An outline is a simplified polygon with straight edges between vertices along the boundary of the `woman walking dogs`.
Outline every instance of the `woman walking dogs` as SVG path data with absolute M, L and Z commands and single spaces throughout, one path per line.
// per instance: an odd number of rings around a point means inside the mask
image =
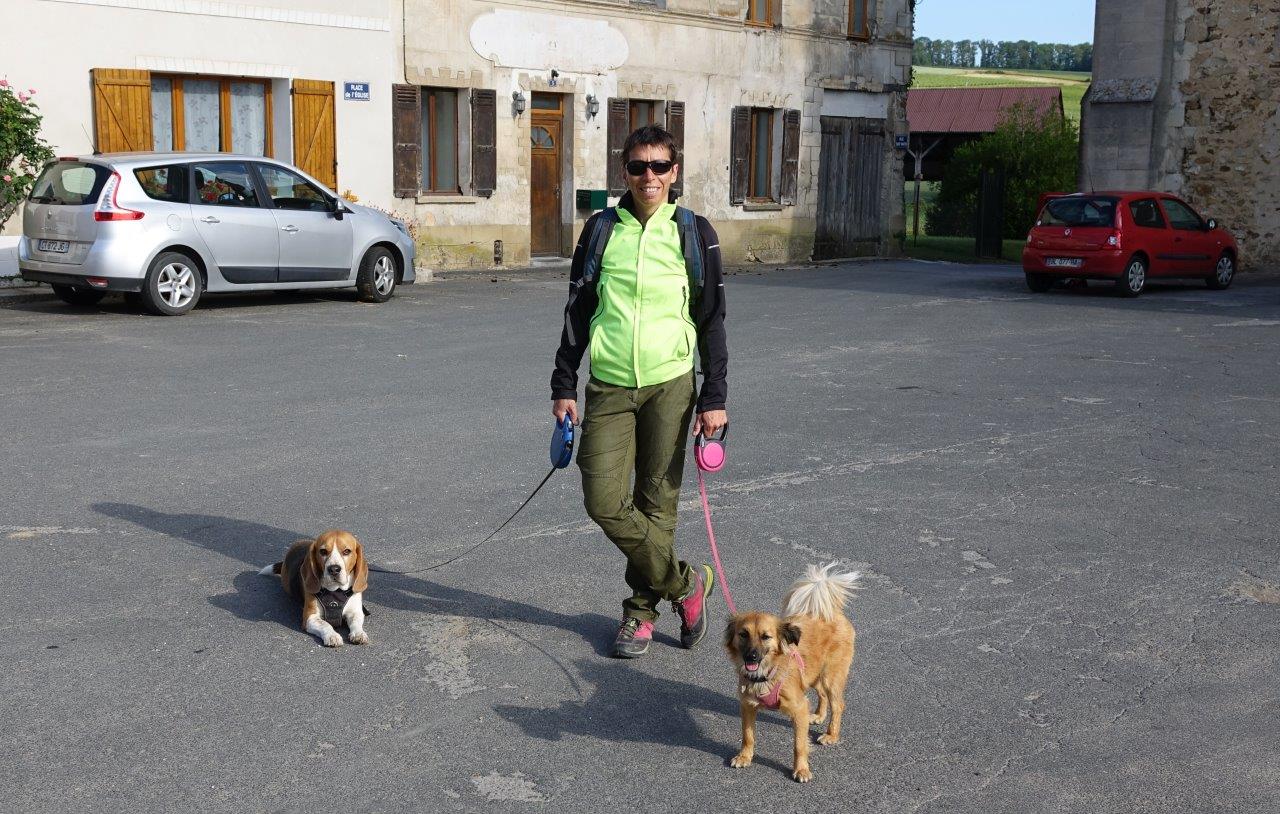
M 694 349 L 701 360 L 703 383 L 697 398 L 693 434 L 714 435 L 727 424 L 725 306 L 718 238 L 707 220 L 669 202 L 669 191 L 679 172 L 673 135 L 658 126 L 646 126 L 629 135 L 622 154 L 629 191 L 615 208 L 594 215 L 585 224 L 573 258 L 569 301 L 551 383 L 554 415 L 558 422 L 567 414 L 577 424 L 577 370 L 585 350 L 590 349 L 590 371 L 578 458 L 587 512 L 628 559 L 624 577 L 633 594 L 623 602 L 623 620 L 613 647 L 613 656 L 632 659 L 648 652 L 660 601 L 671 601 L 681 620 L 681 646 L 691 649 L 708 629 L 704 604 L 715 580 L 710 566 L 693 567 L 675 556 L 674 535 L 689 426 L 695 407 Z

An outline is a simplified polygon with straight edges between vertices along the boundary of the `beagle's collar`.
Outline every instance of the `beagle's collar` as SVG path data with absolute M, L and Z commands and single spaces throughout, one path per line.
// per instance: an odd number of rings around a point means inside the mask
M 790 669 L 775 671 L 777 677 L 769 683 L 767 692 L 757 695 L 757 702 L 768 709 L 778 709 L 780 702 L 780 695 L 783 684 L 790 673 Z M 792 659 L 794 667 L 798 667 L 802 675 L 804 670 L 804 661 L 797 649 L 787 650 Z

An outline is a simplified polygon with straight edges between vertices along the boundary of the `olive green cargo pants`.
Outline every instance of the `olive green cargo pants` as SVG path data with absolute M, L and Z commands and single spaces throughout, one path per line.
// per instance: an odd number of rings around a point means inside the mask
M 682 599 L 694 585 L 692 568 L 674 555 L 674 535 L 689 426 L 695 402 L 693 371 L 666 382 L 639 388 L 617 387 L 592 378 L 587 385 L 581 444 L 577 458 L 582 475 L 585 507 L 589 515 L 627 558 L 626 581 L 633 593 L 623 604 L 625 616 L 649 622 L 657 618 L 659 601 Z

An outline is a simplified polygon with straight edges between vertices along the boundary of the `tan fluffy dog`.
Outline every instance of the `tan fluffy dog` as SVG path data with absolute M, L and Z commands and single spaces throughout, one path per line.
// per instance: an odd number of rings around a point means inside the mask
M 738 669 L 742 738 L 742 748 L 729 764 L 738 769 L 750 765 L 754 757 L 756 716 L 759 706 L 780 710 L 792 718 L 794 726 L 794 765 L 792 778 L 802 783 L 813 779 L 808 760 L 810 723 L 820 723 L 831 713 L 826 732 L 817 739 L 820 744 L 833 745 L 839 742 L 844 690 L 855 649 L 855 630 L 843 612 L 845 601 L 859 576 L 857 572 L 834 574 L 835 562 L 823 567 L 810 565 L 805 576 L 795 582 L 783 600 L 784 618 L 753 611 L 732 616 L 725 632 L 725 646 Z M 811 714 L 806 690 L 817 689 L 818 709 Z
M 368 584 L 368 570 L 362 546 L 355 536 L 345 530 L 333 529 L 324 532 L 313 540 L 301 540 L 291 545 L 282 561 L 266 567 L 259 572 L 264 575 L 279 574 L 286 594 L 301 601 L 302 609 L 301 619 L 303 629 L 316 636 L 328 647 L 338 647 L 344 642 L 335 627 L 344 623 L 348 627 L 350 643 L 367 644 L 369 640 L 364 628 L 365 612 L 361 597 Z

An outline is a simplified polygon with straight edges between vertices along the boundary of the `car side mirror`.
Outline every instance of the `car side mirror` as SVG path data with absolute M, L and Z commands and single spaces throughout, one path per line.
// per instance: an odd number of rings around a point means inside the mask
M 330 208 L 333 215 L 336 220 L 342 220 L 348 211 L 339 198 L 333 198 L 331 202 Z
M 1207 222 L 1207 228 L 1211 231 L 1217 229 L 1218 225 L 1216 219 L 1210 218 Z

